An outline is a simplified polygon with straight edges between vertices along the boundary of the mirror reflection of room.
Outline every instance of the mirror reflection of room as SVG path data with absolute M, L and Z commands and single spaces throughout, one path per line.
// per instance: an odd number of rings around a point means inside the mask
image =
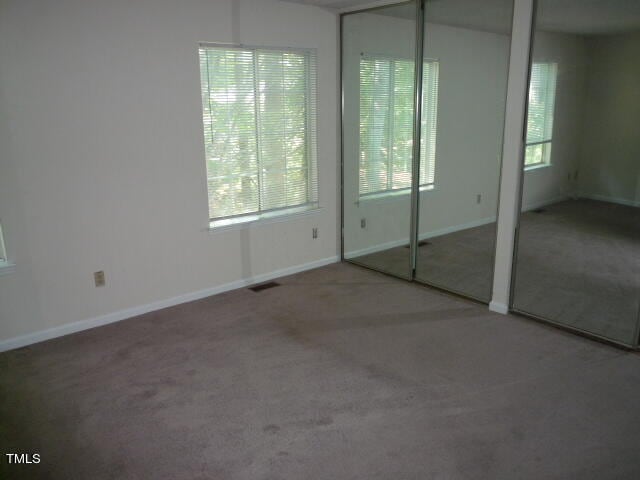
M 636 342 L 640 283 L 640 63 L 640 14 L 625 1 L 601 2 L 599 14 L 589 11 L 590 5 L 577 1 L 563 3 L 541 0 L 538 4 L 530 73 L 522 203 L 513 291 L 513 309 L 628 345 Z
M 490 302 L 495 244 L 495 226 L 499 184 L 513 0 L 495 0 L 488 6 L 472 0 L 440 0 L 425 2 L 420 146 L 419 190 L 418 243 L 415 267 L 415 280 Z M 343 67 L 344 109 L 343 113 L 344 185 L 344 254 L 347 259 L 374 269 L 406 278 L 412 278 L 410 240 L 414 104 L 415 2 L 343 16 Z
M 494 263 L 496 220 L 501 162 L 513 0 L 494 0 L 490 3 L 471 0 L 439 0 L 425 3 L 425 57 L 436 59 L 439 66 L 439 84 L 437 102 L 437 131 L 433 133 L 431 122 L 423 120 L 421 140 L 427 147 L 422 149 L 421 168 L 429 173 L 421 184 L 420 195 L 418 245 L 415 277 L 419 281 L 486 302 L 490 300 Z M 425 102 L 428 106 L 433 96 L 430 81 L 425 74 Z M 431 118 L 427 107 L 426 118 Z
M 342 20 L 343 135 L 344 255 L 346 259 L 371 268 L 410 280 L 412 275 L 409 242 L 411 214 L 411 193 L 413 150 L 414 101 L 416 36 L 416 2 L 406 3 L 345 15 Z M 379 252 L 394 249 L 393 259 L 380 256 Z

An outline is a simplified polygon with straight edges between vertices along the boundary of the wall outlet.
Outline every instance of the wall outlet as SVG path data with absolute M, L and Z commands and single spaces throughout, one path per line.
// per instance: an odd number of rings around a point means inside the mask
M 94 282 L 96 287 L 100 287 L 105 286 L 105 275 L 104 271 L 96 271 L 98 272 L 94 272 Z
M 316 227 L 315 226 L 312 230 L 312 237 L 313 239 L 317 239 L 318 237 L 318 228 Z
M 482 196 L 481 194 L 477 194 L 476 197 L 476 203 L 479 204 L 480 204 L 482 200 Z
M 366 228 L 366 218 L 362 218 L 360 222 L 360 225 L 362 229 Z

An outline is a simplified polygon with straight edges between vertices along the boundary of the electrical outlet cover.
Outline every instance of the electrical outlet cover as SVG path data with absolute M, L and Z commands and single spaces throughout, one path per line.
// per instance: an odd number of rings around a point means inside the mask
M 94 272 L 94 282 L 96 287 L 100 287 L 105 285 L 105 276 L 104 271 L 96 271 L 98 272 Z

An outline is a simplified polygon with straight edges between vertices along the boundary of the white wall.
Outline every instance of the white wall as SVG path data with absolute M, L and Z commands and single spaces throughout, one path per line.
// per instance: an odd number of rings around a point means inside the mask
M 496 219 L 498 184 L 506 90 L 509 37 L 505 35 L 427 23 L 425 30 L 425 57 L 439 60 L 439 92 L 435 176 L 435 189 L 421 193 L 420 220 L 420 236 L 424 237 Z M 358 200 L 358 116 L 359 100 L 358 69 L 360 52 L 413 59 L 415 22 L 398 18 L 372 14 L 360 14 L 347 17 L 343 39 L 345 90 L 345 252 L 360 252 L 384 248 L 391 244 L 409 242 L 410 202 L 409 195 Z M 360 229 L 360 218 L 367 218 L 367 229 Z M 478 193 L 483 197 L 479 205 L 476 200 Z
M 0 276 L 0 341 L 222 285 L 282 269 L 328 260 L 337 256 L 337 115 L 336 16 L 317 8 L 271 1 L 157 0 L 4 0 L 0 5 L 0 212 L 10 257 L 16 264 L 16 273 Z M 318 48 L 318 150 L 321 212 L 280 223 L 212 234 L 205 232 L 208 222 L 197 52 L 198 41 Z M 91 272 L 105 270 L 108 286 L 95 289 Z M 311 240 L 311 228 L 319 226 L 319 239 Z
M 623 35 L 592 36 L 587 38 L 588 58 L 588 81 L 585 99 L 586 106 L 584 127 L 581 145 L 581 161 L 579 173 L 579 195 L 633 205 L 640 206 L 640 141 L 638 137 L 640 122 L 640 50 L 640 32 Z
M 634 205 L 640 204 L 640 145 L 637 138 L 637 127 L 640 123 L 640 88 L 637 83 L 640 76 L 640 34 L 583 36 L 557 33 L 537 32 L 533 52 L 534 61 L 558 62 L 558 78 L 555 107 L 551 166 L 525 171 L 523 208 L 526 209 L 572 196 L 594 198 Z
M 584 115 L 586 62 L 585 38 L 577 35 L 543 32 L 537 31 L 535 35 L 532 54 L 534 62 L 554 62 L 558 64 L 551 158 L 550 165 L 525 171 L 522 206 L 526 210 L 567 198 L 575 194 L 577 190 L 575 175 L 579 165 L 582 127 Z

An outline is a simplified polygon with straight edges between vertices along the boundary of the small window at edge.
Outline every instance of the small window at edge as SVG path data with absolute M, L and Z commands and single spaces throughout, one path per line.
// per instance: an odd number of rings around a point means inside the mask
M 0 265 L 7 263 L 7 258 L 4 240 L 2 226 L 1 222 L 0 225 Z

